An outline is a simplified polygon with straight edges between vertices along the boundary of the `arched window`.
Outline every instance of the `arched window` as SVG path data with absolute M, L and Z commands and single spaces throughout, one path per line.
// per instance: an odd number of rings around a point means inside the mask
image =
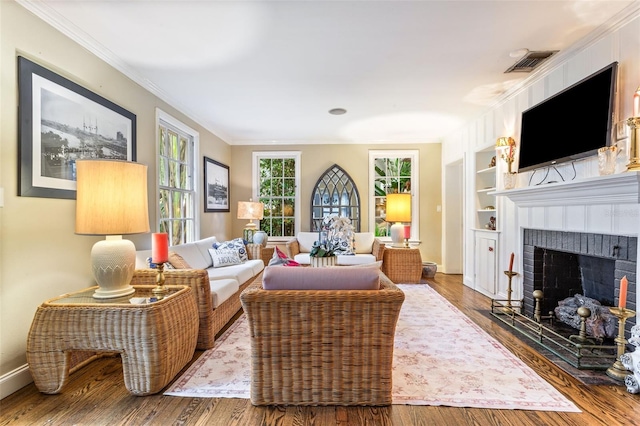
M 349 217 L 356 232 L 360 232 L 360 209 L 359 194 L 355 184 L 348 174 L 339 165 L 335 164 L 327 169 L 324 173 L 318 180 L 314 188 L 311 200 L 311 232 L 319 231 L 322 219 L 326 216 L 334 213 L 344 217 Z

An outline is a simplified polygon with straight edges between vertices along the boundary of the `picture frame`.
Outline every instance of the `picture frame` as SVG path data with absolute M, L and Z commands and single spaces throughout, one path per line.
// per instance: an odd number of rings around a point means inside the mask
M 225 165 L 210 158 L 204 156 L 204 189 L 203 187 L 205 212 L 230 212 L 229 191 L 229 166 Z
M 136 115 L 101 96 L 23 57 L 18 57 L 18 85 L 19 95 L 18 118 L 19 160 L 19 182 L 18 195 L 28 197 L 76 199 L 76 174 L 75 161 L 79 159 L 107 159 L 136 161 Z

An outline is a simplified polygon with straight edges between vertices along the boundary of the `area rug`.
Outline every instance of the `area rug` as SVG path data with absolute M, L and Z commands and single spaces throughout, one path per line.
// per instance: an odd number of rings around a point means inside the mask
M 576 406 L 497 341 L 485 332 L 427 284 L 401 284 L 405 297 L 396 329 L 393 368 L 393 403 L 411 405 L 438 405 L 495 409 L 512 409 L 550 411 L 581 412 Z M 205 352 L 190 366 L 186 372 L 167 389 L 165 395 L 185 397 L 223 397 L 250 398 L 250 347 L 248 326 L 246 316 L 242 315 L 216 342 L 213 348 Z

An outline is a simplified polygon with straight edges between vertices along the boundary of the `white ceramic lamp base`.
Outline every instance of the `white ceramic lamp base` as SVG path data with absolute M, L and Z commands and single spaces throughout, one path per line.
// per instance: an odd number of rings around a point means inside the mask
M 98 241 L 93 247 L 91 253 L 92 269 L 94 277 L 99 286 L 92 297 L 98 299 L 107 299 L 121 297 L 132 294 L 135 290 L 130 284 L 135 268 L 135 246 L 131 241 L 122 239 L 122 236 L 107 236 L 105 240 Z
M 393 224 L 390 228 L 390 234 L 392 242 L 392 247 L 405 247 L 404 242 L 404 230 L 405 226 L 400 222 Z

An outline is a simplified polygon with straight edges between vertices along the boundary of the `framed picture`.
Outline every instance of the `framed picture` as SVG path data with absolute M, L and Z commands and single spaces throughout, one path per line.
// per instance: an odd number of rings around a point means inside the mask
M 108 159 L 136 161 L 136 116 L 118 105 L 49 70 L 22 57 L 18 57 L 19 108 L 18 112 L 19 148 L 19 196 L 76 199 L 76 172 L 75 161 L 79 159 Z
M 229 167 L 225 165 L 204 156 L 204 191 L 205 212 L 230 212 L 229 199 Z

